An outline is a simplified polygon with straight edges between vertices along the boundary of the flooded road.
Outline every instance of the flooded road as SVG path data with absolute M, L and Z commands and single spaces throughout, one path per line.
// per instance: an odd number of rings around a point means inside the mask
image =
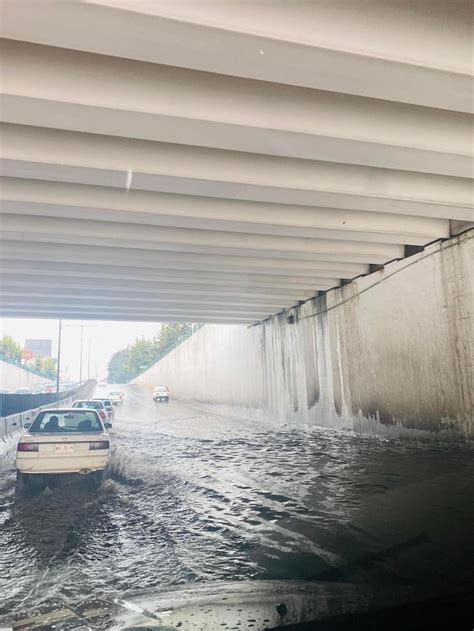
M 418 444 L 361 437 L 319 428 L 298 428 L 248 419 L 231 418 L 172 400 L 169 405 L 153 403 L 150 392 L 127 386 L 124 406 L 117 411 L 112 437 L 114 448 L 110 478 L 97 490 L 83 482 L 16 499 L 12 461 L 4 461 L 0 481 L 0 614 L 27 612 L 42 605 L 66 606 L 86 597 L 128 595 L 139 589 L 224 580 L 264 579 L 346 581 L 362 585 L 407 586 L 423 599 L 443 593 L 468 593 L 474 580 L 471 561 L 474 552 L 472 491 L 474 479 L 473 452 L 463 446 Z M 108 393 L 98 390 L 96 396 Z

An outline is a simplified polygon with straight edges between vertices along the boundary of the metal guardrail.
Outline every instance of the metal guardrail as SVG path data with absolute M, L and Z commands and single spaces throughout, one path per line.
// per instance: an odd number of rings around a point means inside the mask
M 30 410 L 50 405 L 72 397 L 85 388 L 89 381 L 79 388 L 69 390 L 56 393 L 22 394 L 0 394 L 0 418 L 15 415 Z
M 158 354 L 151 364 L 144 369 L 134 375 L 129 381 L 132 381 L 149 370 L 155 364 L 163 359 L 169 353 L 188 339 L 201 328 L 204 326 L 204 323 L 198 323 L 194 329 L 176 339 L 173 343 L 158 353 Z
M 97 382 L 94 380 L 89 380 L 83 384 L 80 388 L 68 392 L 52 393 L 56 397 L 56 401 L 48 401 L 40 405 L 36 403 L 35 407 L 24 410 L 0 418 L 0 456 L 5 449 L 5 442 L 14 439 L 18 432 L 22 430 L 25 422 L 33 420 L 38 412 L 45 407 L 70 402 L 76 399 L 88 397 Z M 2 396 L 33 397 L 37 397 L 42 395 L 4 395 Z

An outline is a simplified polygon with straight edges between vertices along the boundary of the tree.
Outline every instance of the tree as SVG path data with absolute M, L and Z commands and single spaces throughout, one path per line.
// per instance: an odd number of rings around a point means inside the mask
M 164 323 L 157 337 L 155 338 L 157 347 L 161 351 L 165 350 L 189 336 L 195 329 L 195 325 L 188 323 L 182 323 L 173 322 L 169 323 Z
M 125 383 L 129 381 L 130 377 L 128 368 L 129 352 L 129 348 L 118 351 L 112 355 L 108 365 L 108 383 Z
M 154 341 L 147 340 L 142 337 L 136 339 L 133 345 L 128 348 L 128 370 L 131 378 L 149 366 L 153 364 L 156 359 L 157 353 L 157 349 Z
M 0 353 L 5 356 L 11 361 L 20 362 L 22 354 L 22 348 L 12 337 L 8 335 L 4 335 L 0 342 Z
M 196 325 L 185 323 L 165 323 L 153 340 L 148 340 L 143 337 L 135 339 L 135 342 L 126 348 L 118 351 L 112 356 L 108 365 L 108 383 L 126 383 L 151 366 L 158 360 L 163 352 L 173 347 L 192 333 L 195 329 Z
M 45 376 L 48 377 L 52 379 L 56 378 L 57 374 L 57 369 L 55 361 L 52 358 L 48 357 L 42 360 L 42 371 Z

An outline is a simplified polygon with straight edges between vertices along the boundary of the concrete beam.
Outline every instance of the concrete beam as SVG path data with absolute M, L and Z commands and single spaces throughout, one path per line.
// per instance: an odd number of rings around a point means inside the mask
M 67 50 L 8 40 L 0 43 L 1 54 L 4 59 L 2 117 L 6 122 L 161 141 L 301 158 L 314 159 L 467 177 L 472 173 L 471 128 L 470 115 L 359 97 L 255 81 Z M 109 88 L 103 91 L 104 77 Z
M 38 243 L 9 240 L 3 242 L 0 257 L 4 259 L 19 259 L 33 261 L 49 261 L 57 263 L 89 264 L 121 266 L 126 262 L 130 268 L 153 268 L 156 274 L 163 270 L 209 271 L 213 273 L 222 272 L 260 274 L 275 276 L 296 276 L 310 278 L 319 276 L 323 270 L 329 270 L 331 276 L 352 277 L 369 272 L 369 265 L 365 264 L 333 261 L 311 261 L 292 259 L 281 259 L 197 254 L 166 252 L 161 252 L 154 250 L 140 250 L 131 248 L 86 246 L 70 244 L 50 243 L 46 247 L 44 243 Z
M 279 293 L 284 291 L 286 295 L 299 296 L 303 293 L 312 293 L 316 285 L 326 283 L 332 286 L 338 275 L 322 269 L 314 278 L 305 277 L 223 272 L 206 272 L 186 270 L 158 270 L 154 268 L 137 268 L 126 266 L 76 264 L 63 262 L 59 265 L 53 262 L 34 260 L 23 260 L 0 257 L 2 263 L 2 272 L 5 278 L 18 275 L 37 281 L 55 279 L 76 282 L 88 281 L 100 283 L 118 282 L 132 284 L 136 282 L 152 283 L 161 286 L 186 290 L 187 287 L 197 288 L 203 285 L 208 288 L 218 291 L 223 288 L 244 287 L 248 290 L 265 293 Z
M 420 19 L 415 3 L 405 3 L 400 11 L 394 11 L 390 3 L 375 3 L 365 12 L 357 4 L 328 2 L 288 4 L 284 2 L 260 3 L 183 3 L 155 2 L 144 5 L 132 0 L 128 2 L 65 3 L 46 0 L 41 1 L 3 2 L 2 33 L 4 37 L 132 59 L 267 81 L 460 111 L 472 112 L 472 96 L 470 43 L 472 36 L 469 27 L 472 17 L 469 3 L 457 3 L 455 12 L 444 2 L 430 6 L 430 20 L 423 20 L 423 37 L 417 32 L 416 25 Z M 186 46 L 176 46 L 176 42 L 186 42 Z M 443 85 L 449 85 L 450 89 L 438 89 Z M 116 36 L 126 31 L 127 37 Z
M 2 143 L 2 173 L 10 177 L 29 178 L 118 188 L 124 190 L 141 190 L 220 198 L 328 208 L 335 208 L 439 218 L 471 219 L 473 211 L 473 187 L 471 179 L 446 177 L 388 169 L 246 153 L 106 136 L 19 125 L 2 124 L 0 128 Z
M 7 296 L 23 296 L 27 297 L 44 296 L 46 288 L 48 297 L 52 298 L 83 297 L 93 299 L 106 299 L 113 302 L 120 301 L 145 301 L 167 303 L 172 302 L 174 306 L 182 303 L 215 304 L 233 304 L 245 306 L 254 306 L 271 307 L 276 309 L 291 306 L 297 299 L 293 296 L 274 294 L 268 294 L 258 291 L 251 292 L 244 288 L 234 287 L 226 291 L 222 289 L 218 291 L 206 288 L 185 290 L 181 287 L 174 289 L 150 286 L 139 286 L 135 283 L 125 283 L 113 285 L 109 283 L 85 282 L 81 283 L 72 278 L 70 284 L 64 280 L 60 282 L 55 282 L 51 279 L 39 280 L 29 277 L 19 280 L 17 275 L 6 276 L 2 274 L 0 278 L 0 294 Z
M 228 317 L 221 314 L 215 317 L 210 315 L 194 314 L 190 312 L 185 315 L 168 313 L 160 315 L 136 312 L 137 313 L 109 312 L 105 314 L 103 311 L 84 310 L 78 309 L 68 310 L 61 306 L 45 308 L 31 308 L 21 305 L 16 307 L 8 308 L 0 306 L 0 316 L 12 318 L 34 318 L 55 319 L 62 318 L 70 320 L 95 320 L 118 321 L 153 322 L 168 322 L 172 321 L 179 322 L 209 323 L 226 324 L 251 324 L 257 322 L 260 318 L 253 318 L 234 316 Z
M 345 241 L 262 235 L 247 233 L 228 233 L 220 231 L 194 230 L 120 223 L 116 222 L 69 220 L 70 219 L 1 214 L 2 237 L 5 241 L 17 239 L 20 232 L 23 242 L 62 243 L 92 245 L 103 247 L 112 246 L 191 253 L 210 253 L 226 255 L 283 258 L 290 256 L 295 259 L 367 263 L 383 263 L 394 258 L 404 258 L 404 249 L 402 245 L 365 242 Z
M 192 303 L 179 305 L 175 307 L 171 304 L 167 306 L 159 305 L 154 306 L 145 301 L 137 302 L 133 304 L 125 305 L 120 304 L 114 305 L 106 300 L 97 300 L 89 301 L 89 297 L 79 298 L 75 299 L 68 299 L 67 304 L 54 305 L 54 308 L 62 310 L 63 312 L 83 310 L 101 312 L 104 318 L 109 314 L 118 313 L 123 315 L 139 313 L 146 313 L 160 317 L 164 317 L 168 314 L 180 314 L 185 317 L 209 316 L 217 318 L 221 314 L 231 318 L 237 315 L 251 319 L 257 319 L 270 316 L 274 312 L 272 309 L 258 308 L 243 306 L 220 305 L 220 304 L 200 306 Z M 51 301 L 44 297 L 32 297 L 28 299 L 27 306 L 32 312 L 36 309 L 47 309 L 52 307 Z M 2 308 L 10 309 L 25 306 L 25 299 L 17 296 L 2 296 Z
M 72 300 L 72 304 L 85 304 L 89 306 L 127 308 L 131 307 L 135 309 L 192 310 L 227 310 L 275 313 L 291 307 L 298 301 L 294 299 L 274 299 L 257 295 L 233 296 L 216 295 L 205 293 L 198 295 L 155 294 L 147 292 L 136 292 L 101 290 L 71 287 L 67 288 L 47 287 L 48 301 L 59 303 Z M 31 300 L 42 299 L 46 293 L 43 288 L 31 285 L 12 288 L 8 286 L 2 287 L 0 295 L 5 304 L 12 302 L 26 302 L 30 304 Z
M 0 181 L 0 207 L 4 213 L 76 219 L 144 224 L 168 227 L 189 228 L 285 236 L 297 236 L 316 238 L 422 245 L 437 239 L 449 236 L 449 221 L 445 219 L 405 216 L 401 223 L 399 215 L 327 208 L 317 208 L 166 194 L 132 190 L 125 193 L 119 189 L 2 177 Z
M 25 274 L 13 273 L 2 266 L 0 274 L 0 288 L 12 287 L 19 288 L 30 287 L 55 288 L 59 287 L 103 291 L 101 290 L 125 289 L 133 294 L 141 292 L 165 296 L 181 295 L 190 296 L 197 295 L 234 296 L 238 298 L 246 298 L 252 295 L 258 295 L 263 299 L 268 298 L 274 300 L 287 300 L 289 296 L 293 296 L 293 301 L 300 299 L 302 295 L 307 299 L 319 290 L 326 290 L 337 286 L 339 282 L 337 278 L 314 278 L 312 289 L 294 288 L 290 286 L 269 287 L 252 285 L 248 283 L 215 285 L 208 282 L 203 286 L 188 279 L 188 283 L 183 276 L 180 282 L 173 281 L 162 282 L 158 274 L 155 275 L 156 280 L 142 280 L 122 278 L 106 278 L 95 275 L 72 275 L 68 273 L 60 274 L 54 273 L 46 274 L 42 271 L 36 271 L 32 270 Z

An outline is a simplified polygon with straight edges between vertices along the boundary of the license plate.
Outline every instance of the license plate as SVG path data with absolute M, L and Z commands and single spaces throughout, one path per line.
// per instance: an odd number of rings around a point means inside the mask
M 56 444 L 55 447 L 55 452 L 58 453 L 74 453 L 75 449 L 75 446 L 70 444 Z

